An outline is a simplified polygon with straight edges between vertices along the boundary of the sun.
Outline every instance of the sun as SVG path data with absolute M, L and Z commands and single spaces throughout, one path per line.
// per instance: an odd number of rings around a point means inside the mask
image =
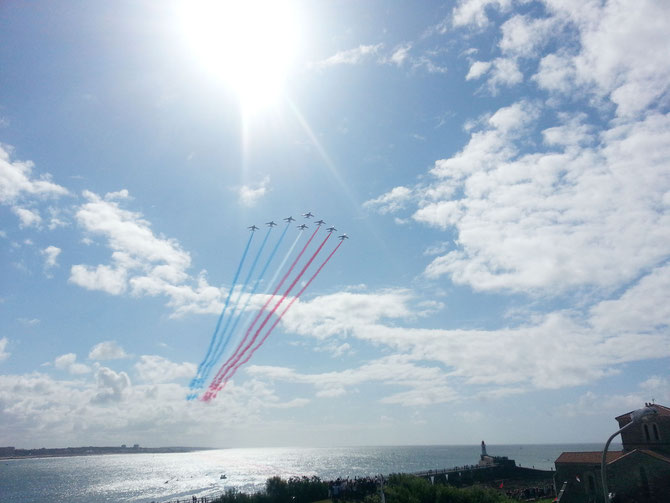
M 181 27 L 194 57 L 213 77 L 217 78 L 236 93 L 244 110 L 256 110 L 275 103 L 282 94 L 287 74 L 293 61 L 297 46 L 298 26 L 295 10 L 290 2 L 278 0 L 241 0 L 237 1 L 223 0 L 184 0 L 180 5 L 178 14 Z

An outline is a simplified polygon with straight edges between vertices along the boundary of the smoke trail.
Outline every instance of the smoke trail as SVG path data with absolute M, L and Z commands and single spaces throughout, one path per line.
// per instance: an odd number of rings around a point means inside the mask
M 283 302 L 297 282 L 298 282 L 306 270 L 311 264 L 332 234 L 329 233 L 311 257 L 274 307 L 268 314 L 263 321 L 260 327 L 256 331 L 250 342 L 245 346 L 243 350 L 223 373 L 220 371 L 210 385 L 210 390 L 218 387 L 230 368 L 237 364 L 241 358 L 255 341 L 260 333 L 274 313 Z
M 261 272 L 257 279 L 255 281 L 251 291 L 248 295 L 244 304 L 235 317 L 232 327 L 228 332 L 228 336 L 222 339 L 223 343 L 215 352 L 215 356 L 211 360 L 212 364 L 207 369 L 207 376 L 214 362 L 218 361 L 235 333 L 237 326 L 242 315 L 246 311 L 251 299 L 255 293 L 260 282 L 264 276 L 278 249 L 288 229 L 289 225 L 288 223 L 267 259 Z M 249 274 L 250 275 L 255 266 L 255 262 Z M 261 252 L 266 242 L 264 242 L 261 248 Z M 234 309 L 231 317 L 235 315 L 235 311 Z M 226 329 L 224 329 L 224 334 L 226 333 Z M 269 229 L 266 238 L 269 234 Z
M 250 246 L 254 233 L 252 232 L 249 238 L 243 253 L 228 294 L 221 313 L 218 319 L 209 347 L 203 360 L 199 365 L 196 375 L 192 380 L 189 388 L 194 389 L 201 386 L 204 380 L 201 376 L 201 372 L 203 367 L 209 359 L 213 347 L 217 338 L 217 334 L 226 311 L 232 294 Z M 191 400 L 196 397 L 190 395 L 187 398 Z
M 277 286 L 270 297 L 259 311 L 251 324 L 247 329 L 244 338 L 238 345 L 233 354 L 222 366 L 212 381 L 219 379 L 220 374 L 227 368 L 229 364 L 238 354 L 240 350 L 247 340 L 251 331 L 258 320 L 283 284 L 286 280 L 316 234 L 320 228 L 317 228 L 304 246 L 301 251 L 293 262 L 290 267 Z
M 221 353 L 221 347 L 224 342 L 228 340 L 230 333 L 228 329 L 230 326 L 231 321 L 235 316 L 240 301 L 245 291 L 256 266 L 269 237 L 272 227 L 269 227 L 263 241 L 248 272 L 244 282 L 235 301 L 233 302 L 231 314 L 227 319 L 221 335 L 218 340 L 212 356 L 204 367 L 202 373 L 201 384 L 205 381 L 209 375 L 213 366 L 214 366 L 220 357 Z
M 267 286 L 263 294 L 264 295 L 268 293 L 274 284 L 276 279 L 283 269 L 285 265 L 292 253 L 299 240 L 302 235 L 302 230 L 296 237 L 294 241 L 285 255 L 282 261 L 275 272 L 273 278 L 269 281 Z M 247 326 L 252 317 L 256 314 L 252 309 L 242 323 L 243 326 Z
M 291 300 L 287 306 L 277 318 L 264 336 L 252 349 L 248 354 L 245 359 L 235 365 L 226 378 L 222 385 L 218 386 L 216 390 L 209 389 L 206 401 L 214 399 L 219 391 L 225 387 L 227 383 L 235 374 L 240 366 L 244 365 L 246 363 L 252 358 L 254 354 L 266 340 L 283 317 L 293 304 L 309 286 L 316 277 L 343 243 L 343 241 L 341 241 L 333 250 L 324 261 L 299 292 Z

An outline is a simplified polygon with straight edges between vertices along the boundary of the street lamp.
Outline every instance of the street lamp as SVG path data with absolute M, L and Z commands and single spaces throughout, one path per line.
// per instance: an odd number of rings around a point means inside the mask
M 657 414 L 657 410 L 649 406 L 644 406 L 646 407 L 633 411 L 630 415 L 631 421 L 610 436 L 606 443 L 602 454 L 601 469 L 601 473 L 604 496 L 604 502 L 608 503 L 610 502 L 607 485 L 606 464 L 606 453 L 613 438 L 629 427 L 649 417 Z

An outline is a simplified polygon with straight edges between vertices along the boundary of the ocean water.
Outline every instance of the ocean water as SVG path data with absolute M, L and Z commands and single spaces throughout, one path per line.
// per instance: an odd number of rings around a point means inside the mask
M 215 496 L 230 488 L 248 492 L 261 489 L 268 478 L 277 475 L 284 477 L 316 475 L 326 480 L 336 478 L 440 469 L 478 463 L 480 446 L 384 446 L 377 447 L 227 449 L 165 454 L 126 454 L 71 457 L 0 460 L 0 502 L 5 503 L 29 503 L 52 502 L 82 503 L 129 502 L 137 503 L 162 502 L 196 496 Z M 571 444 L 567 445 L 488 445 L 489 455 L 510 457 L 522 466 L 543 469 L 553 468 L 553 461 L 564 451 L 601 450 L 601 444 Z

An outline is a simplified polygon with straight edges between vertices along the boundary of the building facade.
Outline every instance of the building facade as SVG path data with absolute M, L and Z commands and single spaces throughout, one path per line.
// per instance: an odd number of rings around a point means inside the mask
M 622 451 L 607 452 L 606 466 L 608 490 L 613 494 L 612 503 L 670 503 L 670 408 L 657 404 L 644 404 L 655 410 L 656 414 L 641 422 L 631 425 L 621 432 Z M 591 452 L 564 452 L 555 461 L 556 472 L 555 477 L 556 489 L 561 492 L 559 503 L 605 503 L 601 479 L 602 451 Z M 632 422 L 631 413 L 627 413 L 615 418 L 620 429 Z

